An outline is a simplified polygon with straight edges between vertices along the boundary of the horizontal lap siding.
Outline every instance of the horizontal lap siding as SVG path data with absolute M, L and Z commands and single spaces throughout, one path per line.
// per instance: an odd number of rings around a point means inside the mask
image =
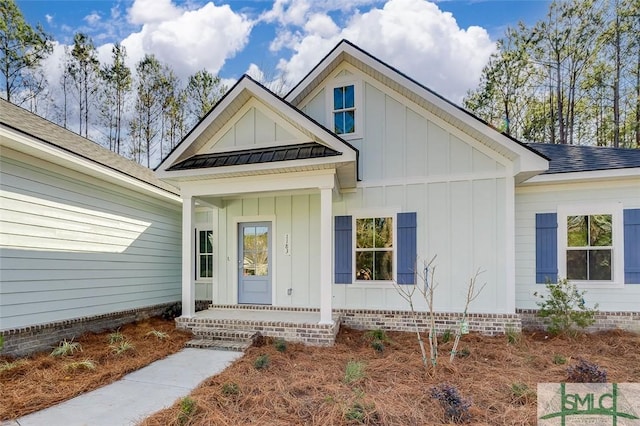
M 593 206 L 599 203 L 613 203 L 622 202 L 624 209 L 640 208 L 640 180 L 625 180 L 596 183 L 583 183 L 519 188 L 516 192 L 516 307 L 522 309 L 533 309 L 538 307 L 533 293 L 543 288 L 543 284 L 536 284 L 536 213 L 556 213 L 560 204 Z M 640 286 L 628 285 L 621 289 L 593 288 L 588 289 L 585 297 L 589 306 L 599 302 L 599 310 L 624 311 L 637 311 L 640 298 Z
M 181 252 L 180 206 L 169 201 L 163 201 L 126 189 L 32 158 L 20 155 L 9 157 L 6 150 L 1 161 L 2 177 L 0 181 L 0 328 L 6 329 L 132 309 L 180 300 Z

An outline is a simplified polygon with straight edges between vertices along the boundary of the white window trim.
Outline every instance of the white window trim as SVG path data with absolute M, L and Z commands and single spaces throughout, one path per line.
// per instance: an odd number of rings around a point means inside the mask
M 347 77 L 339 77 L 333 80 L 331 85 L 327 86 L 326 95 L 326 106 L 327 126 L 333 133 L 335 129 L 334 117 L 333 116 L 334 110 L 333 93 L 335 88 L 337 88 L 352 85 L 354 86 L 354 111 L 355 119 L 354 123 L 356 132 L 351 133 L 339 134 L 340 137 L 346 140 L 361 139 L 363 136 L 363 121 L 364 110 L 363 106 L 362 83 L 360 80 L 354 80 L 351 75 Z
M 211 231 L 213 236 L 213 231 L 211 228 L 201 227 L 200 228 L 196 227 L 196 251 L 195 249 L 196 257 L 196 281 L 212 281 L 215 274 L 215 267 L 214 263 L 215 257 L 215 245 L 212 240 L 212 277 L 202 277 L 200 274 L 201 259 L 200 246 L 200 232 L 204 232 Z
M 397 282 L 397 219 L 398 209 L 370 209 L 362 210 L 352 213 L 352 272 L 352 278 L 351 282 L 352 288 L 388 288 L 390 284 Z M 356 267 L 356 246 L 357 238 L 356 234 L 357 230 L 356 223 L 356 219 L 371 218 L 376 218 L 379 217 L 391 217 L 393 221 L 393 280 L 357 280 L 355 271 Z
M 557 214 L 558 222 L 557 236 L 558 268 L 558 278 L 561 279 L 567 277 L 566 264 L 567 236 L 567 216 L 579 215 L 612 214 L 612 230 L 613 234 L 612 259 L 613 264 L 611 281 L 595 281 L 571 280 L 571 282 L 584 289 L 594 288 L 607 289 L 624 287 L 624 240 L 623 208 L 622 203 L 603 203 L 601 204 L 591 204 L 585 205 L 575 204 L 558 206 Z

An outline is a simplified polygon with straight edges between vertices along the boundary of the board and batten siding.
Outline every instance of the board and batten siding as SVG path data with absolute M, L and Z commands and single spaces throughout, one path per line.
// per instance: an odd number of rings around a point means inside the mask
M 0 329 L 9 329 L 156 305 L 181 300 L 181 210 L 178 202 L 163 200 L 108 183 L 8 149 L 4 149 L 0 158 L 0 266 Z
M 516 304 L 518 309 L 535 309 L 537 298 L 532 294 L 545 288 L 543 284 L 536 284 L 536 213 L 557 213 L 559 205 L 582 205 L 593 207 L 600 204 L 622 203 L 623 209 L 640 209 L 640 179 L 634 179 L 622 179 L 598 182 L 591 182 L 524 186 L 516 188 Z M 626 284 L 623 288 L 589 287 L 585 295 L 587 305 L 592 306 L 597 302 L 601 311 L 639 311 L 640 284 Z
M 355 192 L 342 194 L 341 200 L 334 200 L 333 215 L 374 215 L 378 212 L 416 212 L 418 265 L 436 255 L 434 280 L 439 284 L 435 294 L 435 308 L 439 311 L 461 311 L 464 307 L 466 291 L 470 278 L 479 270 L 483 271 L 477 278 L 478 287 L 486 282 L 486 286 L 471 306 L 470 311 L 485 313 L 510 313 L 513 308 L 506 290 L 508 271 L 506 260 L 507 222 L 506 217 L 509 201 L 509 191 L 513 191 L 513 181 L 509 174 L 510 162 L 454 127 L 385 86 L 347 65 L 342 65 L 360 85 L 364 105 L 356 113 L 364 113 L 362 138 L 348 140 L 359 150 L 360 181 Z M 408 305 L 390 283 L 333 284 L 333 308 L 407 309 Z M 303 104 L 303 112 L 332 129 L 330 112 L 326 107 L 326 89 L 333 83 L 329 78 L 322 89 L 315 90 Z M 424 301 L 417 297 L 418 309 L 427 309 Z M 332 74 L 344 78 L 345 72 L 339 69 Z
M 320 216 L 320 194 L 297 194 L 231 199 L 224 200 L 224 206 L 217 211 L 217 221 L 214 225 L 214 266 L 213 299 L 214 303 L 237 304 L 237 253 L 238 247 L 237 227 L 239 222 L 272 221 L 272 268 L 273 304 L 277 306 L 318 307 L 319 299 L 319 266 L 320 234 L 319 230 Z M 284 254 L 285 234 L 289 235 L 289 254 Z

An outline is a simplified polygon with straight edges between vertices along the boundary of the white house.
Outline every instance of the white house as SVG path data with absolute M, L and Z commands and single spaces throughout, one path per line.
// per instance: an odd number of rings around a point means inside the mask
M 161 312 L 167 305 L 180 300 L 180 199 L 175 188 L 157 179 L 150 170 L 111 152 L 94 143 L 5 101 L 0 99 L 0 330 L 5 338 L 5 352 L 14 354 L 31 352 L 91 329 L 115 327 L 122 322 Z
M 520 143 L 347 41 L 340 42 L 287 96 L 279 97 L 249 77 L 242 77 L 153 172 L 5 101 L 0 103 L 0 331 L 6 340 L 5 351 L 20 353 L 68 337 L 64 332 L 109 326 L 155 312 L 182 297 L 183 313 L 177 325 L 205 333 L 208 325 L 261 328 L 262 333 L 329 345 L 340 322 L 357 327 L 408 329 L 410 322 L 407 305 L 393 286 L 414 284 L 424 262 L 434 257 L 438 326 L 451 329 L 463 310 L 468 281 L 480 269 L 479 283 L 487 284 L 470 308 L 469 328 L 490 334 L 535 323 L 536 293 L 544 289 L 544 281 L 566 277 L 587 291 L 587 304 L 600 303 L 600 326 L 640 329 L 640 150 Z M 209 311 L 195 313 L 195 300 L 212 301 Z M 282 320 L 304 316 L 304 324 Z M 418 310 L 426 310 L 424 301 L 416 299 Z
M 533 294 L 547 278 L 568 277 L 588 290 L 589 302 L 598 302 L 603 310 L 623 313 L 627 325 L 640 321 L 640 151 L 523 144 L 499 131 L 347 41 L 341 41 L 286 97 L 279 97 L 245 75 L 157 168 L 157 177 L 180 188 L 182 200 L 182 294 L 184 318 L 195 318 L 194 300 L 206 294 L 217 305 L 266 305 L 276 309 L 297 308 L 319 309 L 318 324 L 331 324 L 335 311 L 347 314 L 356 322 L 375 316 L 379 326 L 393 327 L 395 319 L 409 308 L 392 284 L 413 284 L 423 260 L 436 256 L 436 311 L 454 316 L 462 310 L 468 282 L 478 269 L 484 270 L 479 279 L 487 284 L 472 306 L 477 329 L 499 330 L 537 306 Z

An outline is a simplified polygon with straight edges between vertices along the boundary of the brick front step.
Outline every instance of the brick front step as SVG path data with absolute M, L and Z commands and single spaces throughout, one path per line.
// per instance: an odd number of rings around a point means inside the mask
M 252 345 L 251 341 L 247 342 L 233 341 L 223 340 L 201 339 L 194 339 L 187 342 L 185 346 L 191 348 L 222 350 L 230 351 L 243 352 Z
M 254 331 L 234 330 L 221 328 L 203 327 L 197 327 L 192 329 L 192 332 L 195 337 L 214 340 L 235 341 L 246 341 L 251 342 L 256 332 Z

